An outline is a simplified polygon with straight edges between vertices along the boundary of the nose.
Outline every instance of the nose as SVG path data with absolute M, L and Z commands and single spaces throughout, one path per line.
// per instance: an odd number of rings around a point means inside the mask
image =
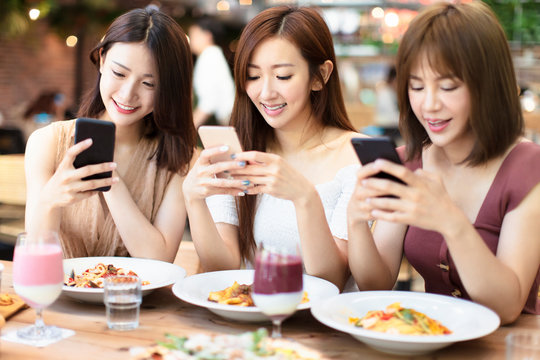
M 439 110 L 441 106 L 441 103 L 439 98 L 437 89 L 431 89 L 427 88 L 425 92 L 425 94 L 423 104 L 424 109 L 426 112 Z
M 119 100 L 126 102 L 126 105 L 129 105 L 129 103 L 132 99 L 136 97 L 137 92 L 136 90 L 137 84 L 131 81 L 127 81 L 122 84 L 122 85 L 119 91 L 119 95 L 120 99 Z
M 273 82 L 271 78 L 267 78 L 263 80 L 260 97 L 263 99 L 270 99 L 274 97 L 276 92 L 275 93 L 275 88 Z

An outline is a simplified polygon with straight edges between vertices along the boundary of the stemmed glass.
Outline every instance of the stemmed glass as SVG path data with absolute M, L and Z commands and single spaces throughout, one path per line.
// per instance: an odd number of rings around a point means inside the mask
M 36 310 L 36 319 L 35 324 L 18 330 L 17 335 L 21 338 L 34 341 L 55 339 L 61 336 L 61 331 L 57 327 L 44 325 L 42 314 L 43 309 L 53 303 L 61 293 L 63 282 L 63 274 L 62 251 L 58 234 L 52 230 L 33 234 L 22 233 L 18 235 L 13 258 L 13 284 L 15 292 L 29 305 Z
M 261 311 L 271 319 L 273 324 L 272 337 L 277 338 L 281 337 L 281 323 L 295 312 L 298 305 L 301 301 L 303 296 L 303 273 L 302 260 L 299 251 L 297 247 L 286 248 L 274 247 L 267 247 L 259 246 L 256 253 L 255 260 L 255 270 L 252 296 L 255 304 Z

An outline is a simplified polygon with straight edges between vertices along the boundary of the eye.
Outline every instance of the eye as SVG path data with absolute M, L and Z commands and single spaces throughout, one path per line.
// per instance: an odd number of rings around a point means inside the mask
M 148 82 L 143 82 L 143 83 L 146 87 L 153 88 L 155 87 L 155 84 Z
M 121 78 L 125 77 L 125 75 L 121 73 L 114 70 L 111 70 L 114 76 Z
M 288 80 L 292 78 L 292 75 L 287 75 L 289 76 L 278 76 L 276 77 L 280 80 Z
M 259 76 L 249 76 L 248 74 L 247 79 L 249 81 L 251 81 L 259 79 Z
M 409 87 L 410 90 L 413 91 L 421 91 L 425 88 L 422 85 L 418 84 L 410 84 Z

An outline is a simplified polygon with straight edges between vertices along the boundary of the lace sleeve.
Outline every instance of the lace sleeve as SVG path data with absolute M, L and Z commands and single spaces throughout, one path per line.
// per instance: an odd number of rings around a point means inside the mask
M 329 222 L 330 229 L 334 237 L 346 240 L 348 239 L 347 226 L 347 207 L 356 183 L 356 174 L 360 166 L 361 165 L 353 165 L 342 168 L 336 175 L 335 180 L 341 184 L 341 192 L 337 201 L 336 205 Z
M 206 202 L 213 219 L 215 223 L 225 223 L 234 225 L 238 227 L 239 224 L 236 206 L 234 197 L 230 195 L 214 195 L 206 198 Z

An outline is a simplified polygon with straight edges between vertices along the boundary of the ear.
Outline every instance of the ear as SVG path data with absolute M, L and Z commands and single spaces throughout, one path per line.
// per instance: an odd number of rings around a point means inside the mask
M 103 53 L 103 49 L 102 47 L 99 51 L 99 64 L 100 62 L 99 72 L 102 73 L 102 70 L 105 59 L 105 57 Z
M 326 60 L 323 64 L 319 66 L 319 71 L 322 77 L 324 82 L 322 85 L 318 79 L 313 82 L 311 90 L 314 91 L 318 91 L 322 90 L 322 89 L 327 82 L 333 70 L 334 65 L 333 65 L 332 61 L 328 60 Z

